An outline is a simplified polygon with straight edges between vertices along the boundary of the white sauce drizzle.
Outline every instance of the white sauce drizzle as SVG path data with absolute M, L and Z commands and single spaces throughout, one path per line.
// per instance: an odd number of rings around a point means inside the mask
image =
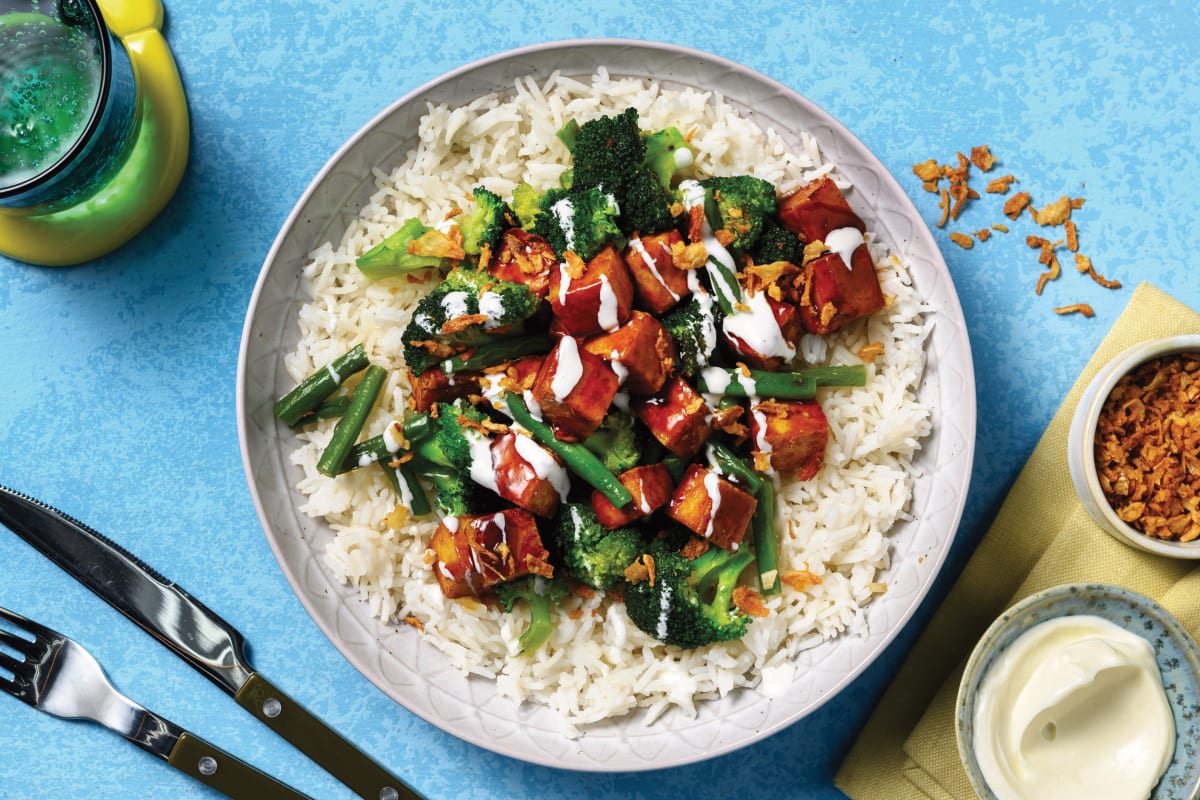
M 569 250 L 575 250 L 575 231 L 573 222 L 574 208 L 569 198 L 563 198 L 557 202 L 551 207 L 551 211 L 555 216 L 561 228 L 564 232 L 567 245 Z
M 480 433 L 469 430 L 465 432 L 470 444 L 470 476 L 476 483 L 497 493 L 498 489 L 491 446 L 491 440 Z
M 583 370 L 582 362 L 579 355 L 577 342 L 572 336 L 562 336 L 557 346 L 558 352 L 557 367 L 550 387 L 557 402 L 564 402 L 566 398 L 582 378 Z
M 493 516 L 493 520 L 500 533 L 501 541 L 506 547 L 508 546 L 507 533 L 507 517 L 503 514 L 497 514 Z
M 540 405 L 529 390 L 525 390 L 522 395 L 526 406 L 531 416 L 539 421 L 543 420 L 542 410 Z
M 660 614 L 657 622 L 656 631 L 656 637 L 660 640 L 666 639 L 667 634 L 667 625 L 670 608 L 670 601 L 672 593 L 671 586 L 664 582 L 660 591 Z
M 858 247 L 863 244 L 865 240 L 862 232 L 854 227 L 843 227 L 829 232 L 824 239 L 824 244 L 832 251 L 838 253 L 848 270 L 853 270 L 852 259 L 853 254 Z
M 705 532 L 703 534 L 705 538 L 710 538 L 713 532 L 715 519 L 721 504 L 720 482 L 720 478 L 715 472 L 707 471 L 702 483 L 710 500 L 711 508 Z
M 549 481 L 559 496 L 561 501 L 565 503 L 570 489 L 570 478 L 565 467 L 556 460 L 552 453 L 537 443 L 529 436 L 518 433 L 515 440 L 515 447 L 519 455 L 529 463 L 537 476 L 541 479 Z
M 723 331 L 730 336 L 734 336 L 755 352 L 767 358 L 778 357 L 788 360 L 794 357 L 796 351 L 795 346 L 784 337 L 764 291 L 746 295 L 743 300 L 750 310 L 738 309 L 732 314 L 725 317 L 722 323 Z
M 773 445 L 766 439 L 767 427 L 766 418 L 764 413 L 756 408 L 752 408 L 751 412 L 757 428 L 757 433 L 755 439 L 755 444 L 758 452 L 769 456 L 773 451 Z M 766 471 L 770 474 L 774 474 L 773 468 Z
M 703 243 L 709 259 L 716 261 L 727 270 L 729 275 L 737 274 L 736 263 L 730 253 L 716 238 L 705 215 L 701 228 Z M 685 180 L 679 184 L 683 203 L 689 210 L 696 207 L 703 209 L 705 202 L 705 191 L 697 180 Z M 731 303 L 739 302 L 742 294 L 741 289 L 736 283 L 729 285 L 725 276 L 716 270 L 708 270 L 715 291 L 728 296 Z
M 707 365 L 709 354 L 715 352 L 718 344 L 715 317 L 713 313 L 713 306 L 714 302 L 711 296 L 692 276 L 695 271 L 689 271 L 689 287 L 694 279 L 697 285 L 692 288 L 693 296 L 699 304 L 702 320 L 700 330 L 704 352 L 697 354 L 698 360 Z
M 483 328 L 488 329 L 499 327 L 505 314 L 502 296 L 497 292 L 487 291 L 480 296 L 478 305 L 480 313 L 486 316 Z
M 560 281 L 559 284 L 558 294 L 560 304 L 569 290 L 571 278 L 566 261 L 559 263 L 558 272 Z
M 601 328 L 607 331 L 612 331 L 619 327 L 618 304 L 617 298 L 609 280 L 606 275 L 600 275 L 599 304 L 597 316 L 597 322 Z
M 715 395 L 723 395 L 725 391 L 732 382 L 730 372 L 724 369 L 716 367 L 705 367 L 701 372 L 701 377 L 709 392 Z
M 619 351 L 614 349 L 610 354 L 609 366 L 616 375 L 618 380 L 618 386 L 623 385 L 629 374 L 629 370 L 619 359 Z
M 447 319 L 453 319 L 468 314 L 467 300 L 468 296 L 465 291 L 454 291 L 446 294 L 442 299 L 441 304 L 446 313 Z

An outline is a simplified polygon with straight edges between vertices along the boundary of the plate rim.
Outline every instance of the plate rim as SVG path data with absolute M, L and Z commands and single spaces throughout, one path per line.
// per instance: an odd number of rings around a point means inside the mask
M 486 733 L 462 730 L 427 710 L 414 707 L 383 685 L 378 671 L 365 669 L 346 649 L 313 599 L 302 589 L 301 578 L 288 561 L 272 525 L 254 477 L 253 461 L 248 445 L 247 360 L 257 312 L 263 300 L 270 271 L 315 193 L 359 142 L 395 112 L 448 83 L 486 68 L 499 66 L 527 57 L 574 49 L 630 48 L 688 58 L 712 67 L 736 73 L 785 97 L 789 103 L 828 123 L 831 133 L 852 145 L 856 154 L 890 190 L 888 199 L 899 203 L 901 215 L 920 224 L 913 225 L 915 240 L 903 247 L 896 241 L 886 241 L 894 253 L 915 249 L 930 257 L 935 273 L 951 288 L 947 305 L 925 313 L 955 321 L 966 339 L 966 327 L 961 305 L 945 262 L 929 228 L 906 193 L 874 153 L 833 115 L 790 87 L 755 70 L 721 56 L 677 44 L 618 38 L 579 38 L 528 45 L 482 57 L 427 81 L 384 107 L 353 133 L 325 162 L 306 187 L 281 226 L 262 265 L 248 305 L 239 348 L 236 388 L 237 427 L 244 473 L 263 532 L 282 572 L 307 614 L 351 666 L 394 702 L 445 732 L 490 751 L 535 764 L 547 765 L 544 755 L 490 739 Z M 872 636 L 864 657 L 827 688 L 820 702 L 777 719 L 748 735 L 692 751 L 663 762 L 632 761 L 613 756 L 603 760 L 581 755 L 586 751 L 569 746 L 564 762 L 550 766 L 581 771 L 641 771 L 679 766 L 705 760 L 751 745 L 809 715 L 829 701 L 874 663 L 906 626 L 935 583 L 955 539 L 964 512 L 973 467 L 976 415 L 974 367 L 968 342 L 963 361 L 955 365 L 960 372 L 970 412 L 959 419 L 963 444 L 958 457 L 962 465 L 961 490 L 957 493 L 940 548 L 929 555 L 925 579 L 884 632 Z M 925 343 L 927 375 L 931 367 L 929 356 L 933 339 L 931 333 Z M 945 415 L 935 409 L 930 418 L 936 422 Z M 936 424 L 922 446 L 939 433 Z M 723 700 L 700 701 L 715 705 Z

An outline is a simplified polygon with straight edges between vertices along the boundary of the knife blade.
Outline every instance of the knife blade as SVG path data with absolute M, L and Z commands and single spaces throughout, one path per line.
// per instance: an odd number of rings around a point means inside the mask
M 75 518 L 25 494 L 0 485 L 0 522 L 220 687 L 242 707 L 365 800 L 423 800 L 409 785 L 383 768 L 255 670 L 247 659 L 245 638 L 238 630 L 183 589 L 116 543 Z

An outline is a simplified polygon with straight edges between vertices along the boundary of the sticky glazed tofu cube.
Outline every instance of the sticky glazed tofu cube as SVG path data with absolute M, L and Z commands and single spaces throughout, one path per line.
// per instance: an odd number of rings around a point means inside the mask
M 460 519 L 451 517 L 443 521 L 431 537 L 430 548 L 434 555 L 434 560 L 432 566 L 434 574 L 444 595 L 450 599 L 478 596 L 483 590 L 479 573 L 472 567 L 470 549 L 465 536 L 458 535 L 461 525 Z
M 414 375 L 409 370 L 409 383 L 411 387 L 411 397 L 416 411 L 424 412 L 429 410 L 435 403 L 451 401 L 458 398 L 480 393 L 481 387 L 480 375 L 473 373 L 457 373 L 452 378 L 440 368 L 433 368 L 419 375 Z
M 750 320 L 750 327 L 756 330 L 773 323 L 777 326 L 780 337 L 794 348 L 798 346 L 805 329 L 801 315 L 794 304 L 763 296 L 766 307 L 765 311 L 769 310 L 770 318 L 763 313 Z M 727 324 L 722 326 L 721 337 L 738 358 L 754 368 L 770 370 L 779 370 L 785 365 L 786 359 L 781 355 L 760 353 L 754 343 L 738 336 L 735 331 L 739 329 L 738 325 Z
M 513 227 L 503 233 L 498 251 L 487 264 L 487 271 L 496 278 L 526 285 L 534 293 L 544 298 L 549 292 L 551 275 L 558 269 L 559 262 L 549 242 L 541 236 Z
M 738 550 L 758 502 L 754 496 L 698 464 L 692 464 L 675 490 L 667 508 L 668 516 L 713 544 L 728 550 Z
M 452 599 L 466 596 L 485 597 L 497 583 L 531 574 L 552 577 L 553 573 L 534 518 L 529 512 L 519 509 L 507 509 L 492 514 L 451 518 L 442 523 L 431 538 L 430 547 L 434 554 L 433 571 L 445 596 Z
M 604 360 L 586 350 L 572 336 L 562 336 L 548 355 L 543 359 L 531 389 L 532 396 L 541 409 L 543 418 L 554 427 L 556 436 L 565 441 L 575 441 L 585 439 L 598 428 L 607 413 L 620 384 L 617 376 Z
M 632 501 L 621 508 L 617 508 L 604 494 L 597 490 L 593 492 L 592 499 L 593 508 L 601 525 L 611 530 L 620 527 L 647 516 L 667 504 L 672 495 L 674 484 L 670 471 L 663 463 L 636 466 L 618 475 L 619 482 L 631 493 Z
M 623 388 L 632 394 L 641 395 L 652 395 L 660 390 L 674 366 L 676 351 L 674 340 L 658 320 L 643 311 L 634 311 L 629 322 L 612 332 L 598 335 L 587 340 L 583 345 L 587 351 L 605 360 L 619 377 L 624 374 Z
M 749 431 L 756 470 L 765 471 L 769 467 L 779 472 L 794 472 L 797 480 L 808 480 L 815 476 L 822 466 L 829 434 L 828 420 L 817 401 L 785 401 L 765 400 L 751 407 L 749 417 Z
M 549 518 L 554 516 L 562 499 L 556 483 L 565 488 L 568 478 L 559 458 L 527 436 L 509 431 L 494 438 L 490 447 L 492 463 L 496 479 L 497 491 L 500 497 L 540 517 Z
M 877 274 L 867 246 L 863 244 L 853 250 L 849 266 L 841 253 L 831 252 L 809 262 L 804 268 L 804 282 L 799 311 L 805 329 L 816 334 L 830 333 L 862 317 L 867 316 L 882 308 L 885 302 Z
M 638 402 L 634 407 L 634 411 L 655 437 L 671 452 L 683 458 L 690 458 L 696 454 L 707 440 L 711 430 L 710 422 L 711 410 L 701 395 L 681 378 L 675 377 L 656 395 Z
M 826 176 L 809 183 L 781 200 L 778 209 L 779 218 L 784 227 L 799 235 L 803 242 L 824 241 L 830 232 L 842 228 L 855 228 L 860 231 L 866 231 L 865 223 L 851 208 L 841 191 L 831 178 Z
M 627 266 L 615 248 L 610 245 L 606 247 L 585 264 L 570 256 L 551 273 L 549 295 L 552 311 L 565 331 L 578 338 L 612 330 L 629 321 L 633 307 L 634 290 Z
M 682 236 L 676 230 L 663 233 L 632 239 L 625 253 L 625 261 L 635 285 L 635 293 L 640 305 L 655 314 L 663 314 L 690 293 L 687 273 L 675 266 L 671 246 L 682 241 Z

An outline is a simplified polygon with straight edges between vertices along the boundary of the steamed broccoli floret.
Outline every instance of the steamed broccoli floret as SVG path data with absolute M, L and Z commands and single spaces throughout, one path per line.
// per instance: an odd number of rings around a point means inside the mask
M 508 219 L 512 212 L 502 198 L 480 185 L 473 190 L 474 206 L 471 211 L 461 216 L 458 224 L 463 237 L 463 250 L 469 255 L 479 255 L 485 245 L 490 251 L 495 251 L 504 230 L 509 226 Z
M 618 201 L 621 213 L 618 222 L 620 228 L 627 236 L 636 231 L 644 235 L 660 233 L 674 227 L 675 221 L 671 213 L 673 198 L 672 194 L 663 188 L 655 174 L 649 168 L 643 167 L 635 172 L 618 195 Z
M 728 246 L 733 249 L 748 250 L 758 242 L 766 217 L 777 210 L 775 187 L 768 181 L 748 175 L 709 178 L 699 182 L 706 192 L 706 212 L 713 229 L 724 229 L 734 236 Z
M 420 471 L 434 484 L 437 509 L 444 516 L 457 516 L 474 513 L 479 509 L 481 500 L 481 487 L 471 479 L 472 444 L 485 436 L 480 427 L 487 417 L 464 400 L 439 405 L 437 417 L 430 414 L 415 415 L 405 422 L 405 434 L 409 439 L 409 446 Z
M 538 310 L 540 298 L 524 285 L 498 279 L 484 272 L 462 268 L 457 268 L 448 273 L 441 283 L 418 302 L 411 321 L 402 335 L 406 362 L 416 375 L 437 365 L 456 349 L 483 344 L 496 332 L 513 332 Z M 464 324 L 445 329 L 447 321 L 471 318 Z
M 510 206 L 520 225 L 526 231 L 532 230 L 536 218 L 542 211 L 541 205 L 544 193 L 538 191 L 530 184 L 522 182 L 514 187 L 511 204 Z
M 554 626 L 551 616 L 552 607 L 558 605 L 570 595 L 570 589 L 565 579 L 557 574 L 550 580 L 539 575 L 528 575 L 498 584 L 495 588 L 499 601 L 506 612 L 511 612 L 518 601 L 526 602 L 530 612 L 530 624 L 520 636 L 518 641 L 522 654 L 532 652 L 541 647 L 548 638 Z
M 423 466 L 422 473 L 433 485 L 436 510 L 443 517 L 456 517 L 479 513 L 484 505 L 484 494 L 481 487 L 461 472 L 448 468 Z
M 411 218 L 403 223 L 398 229 L 377 245 L 358 258 L 356 264 L 360 271 L 369 279 L 378 280 L 422 269 L 445 267 L 449 265 L 448 259 L 436 256 L 425 256 L 413 255 L 408 252 L 408 245 L 433 229 L 425 225 L 418 218 Z
M 694 159 L 693 154 L 685 138 L 677 128 L 670 127 L 644 136 L 645 150 L 644 163 L 656 176 L 663 189 L 669 189 L 674 176 L 678 171 L 691 165 Z
M 558 134 L 571 150 L 574 161 L 570 186 L 577 189 L 596 188 L 615 197 L 620 210 L 619 227 L 626 236 L 638 230 L 644 234 L 658 233 L 672 228 L 670 181 L 675 172 L 677 147 L 685 140 L 674 127 L 647 136 L 640 132 L 636 108 L 629 108 L 618 116 L 597 118 L 579 126 L 565 126 Z
M 756 264 L 768 264 L 780 261 L 785 261 L 798 265 L 802 265 L 804 246 L 797 234 L 783 227 L 774 216 L 768 216 L 764 221 L 761 235 L 756 245 L 749 253 Z
M 597 429 L 581 443 L 599 457 L 606 468 L 615 473 L 620 473 L 637 465 L 641 458 L 641 450 L 638 443 L 633 417 L 616 410 L 610 410 Z
M 450 469 L 465 473 L 469 471 L 472 460 L 472 444 L 480 437 L 484 437 L 483 428 L 488 419 L 485 414 L 462 398 L 452 402 L 438 404 L 436 415 L 432 413 L 414 414 L 405 420 L 404 432 L 414 456 L 429 465 Z
M 643 163 L 646 152 L 646 146 L 639 128 L 637 110 L 631 107 L 618 115 L 598 117 L 581 125 L 574 131 L 573 144 L 568 144 L 573 160 L 573 187 L 578 188 L 600 187 L 606 192 L 621 195 Z
M 754 558 L 753 548 L 741 548 L 736 553 L 714 546 L 696 559 L 690 560 L 677 553 L 660 550 L 652 554 L 654 562 L 654 579 L 630 583 L 623 593 L 628 615 L 637 627 L 664 643 L 685 648 L 699 647 L 715 642 L 739 639 L 746 634 L 751 618 L 732 605 L 732 595 L 741 573 Z
M 542 211 L 534 220 L 533 231 L 547 239 L 560 259 L 566 251 L 572 251 L 585 261 L 591 259 L 609 242 L 624 244 L 624 237 L 617 224 L 618 205 L 614 196 L 595 187 L 566 190 L 552 188 L 543 196 Z
M 662 324 L 675 341 L 677 352 L 676 364 L 680 373 L 686 376 L 695 375 L 701 368 L 708 366 L 718 341 L 717 333 L 719 328 L 718 310 L 709 295 L 696 292 L 684 303 L 677 306 L 662 320 Z
M 575 146 L 580 128 L 578 121 L 574 119 L 570 119 L 559 130 L 556 135 L 557 137 L 569 151 L 573 151 Z
M 618 528 L 610 531 L 601 525 L 590 503 L 571 502 L 564 505 L 559 511 L 555 533 L 555 540 L 565 569 L 579 581 L 598 589 L 610 589 L 625 580 L 625 570 L 643 551 L 645 545 L 637 531 L 630 528 Z

